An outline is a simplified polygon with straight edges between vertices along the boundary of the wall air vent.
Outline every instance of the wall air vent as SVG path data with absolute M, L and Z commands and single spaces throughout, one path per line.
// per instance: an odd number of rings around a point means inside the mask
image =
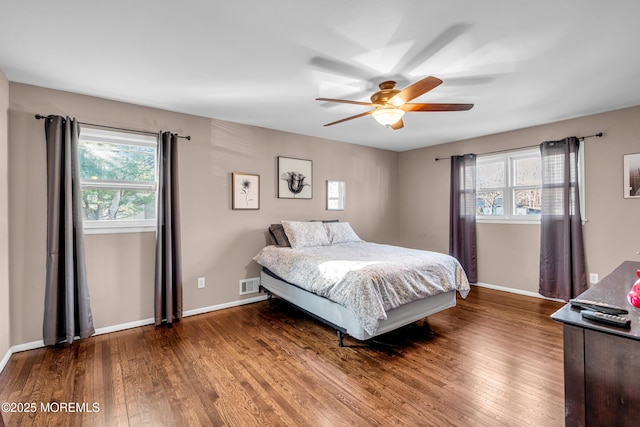
M 260 278 L 256 277 L 257 278 L 241 279 L 239 282 L 240 287 L 239 291 L 240 295 L 250 294 L 259 292 Z

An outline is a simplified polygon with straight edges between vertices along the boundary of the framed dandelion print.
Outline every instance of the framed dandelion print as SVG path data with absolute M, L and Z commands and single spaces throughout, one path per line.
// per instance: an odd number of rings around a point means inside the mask
M 278 157 L 278 198 L 285 198 L 308 199 L 312 199 L 312 160 L 307 160 L 283 157 Z
M 259 209 L 260 203 L 260 175 L 237 172 L 232 172 L 232 210 L 255 210 Z

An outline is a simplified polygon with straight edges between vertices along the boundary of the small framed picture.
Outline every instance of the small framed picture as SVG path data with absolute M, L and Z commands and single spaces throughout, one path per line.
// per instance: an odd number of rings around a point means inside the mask
M 308 199 L 312 199 L 312 160 L 297 159 L 284 157 L 278 157 L 278 198 L 285 198 Z
M 257 210 L 260 206 L 260 175 L 237 172 L 232 172 L 232 210 Z
M 640 198 L 640 153 L 638 154 L 630 154 L 624 155 L 623 163 L 624 173 L 624 198 Z
M 327 183 L 327 210 L 345 210 L 346 192 L 346 183 L 343 181 L 330 181 L 330 179 Z

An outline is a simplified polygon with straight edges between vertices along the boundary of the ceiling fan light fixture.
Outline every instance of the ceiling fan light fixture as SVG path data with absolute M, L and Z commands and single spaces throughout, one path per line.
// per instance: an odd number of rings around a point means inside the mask
M 406 111 L 396 108 L 386 107 L 384 108 L 380 108 L 373 112 L 372 115 L 376 121 L 382 125 L 386 126 L 390 126 L 396 123 L 402 118 Z
M 380 90 L 371 95 L 370 102 L 325 98 L 316 98 L 316 100 L 374 107 L 370 110 L 323 125 L 330 126 L 351 120 L 370 115 L 379 123 L 394 130 L 402 129 L 404 125 L 402 118 L 405 112 L 465 111 L 472 108 L 474 104 L 442 103 L 411 103 L 411 101 L 421 96 L 443 83 L 438 77 L 428 76 L 400 90 L 395 89 L 396 82 L 389 80 L 379 84 Z

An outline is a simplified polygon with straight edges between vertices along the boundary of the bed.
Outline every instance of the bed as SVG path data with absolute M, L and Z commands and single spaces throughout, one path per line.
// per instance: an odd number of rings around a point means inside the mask
M 367 242 L 359 238 L 348 222 L 317 222 L 283 221 L 268 228 L 274 243 L 263 248 L 253 259 L 263 267 L 259 285 L 270 296 L 277 296 L 336 329 L 340 347 L 345 335 L 364 341 L 399 328 L 456 305 L 456 291 L 465 298 L 469 291 L 469 282 L 457 259 L 445 254 Z

